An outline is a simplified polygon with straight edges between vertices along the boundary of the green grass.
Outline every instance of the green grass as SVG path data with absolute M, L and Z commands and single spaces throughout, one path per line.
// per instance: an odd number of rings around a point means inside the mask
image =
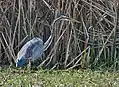
M 3 87 L 119 87 L 119 73 L 115 72 L 107 72 L 99 71 L 83 70 L 71 70 L 67 71 L 61 70 L 42 70 L 27 72 L 29 71 L 17 70 L 13 70 L 9 69 L 7 70 L 1 70 L 0 73 L 0 84 L 2 84 L 2 86 Z M 5 83 L 3 84 L 1 83 Z

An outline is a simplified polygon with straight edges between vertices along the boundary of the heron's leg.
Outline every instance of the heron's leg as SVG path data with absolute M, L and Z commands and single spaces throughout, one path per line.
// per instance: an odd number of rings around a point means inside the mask
M 30 70 L 31 68 L 31 60 L 29 58 L 28 61 L 27 70 Z

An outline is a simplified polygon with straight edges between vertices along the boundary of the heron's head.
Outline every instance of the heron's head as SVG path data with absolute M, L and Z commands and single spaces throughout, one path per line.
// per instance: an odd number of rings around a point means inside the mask
M 22 57 L 23 58 L 18 58 L 16 62 L 16 67 L 21 67 L 25 65 L 27 61 L 27 59 L 26 59 Z

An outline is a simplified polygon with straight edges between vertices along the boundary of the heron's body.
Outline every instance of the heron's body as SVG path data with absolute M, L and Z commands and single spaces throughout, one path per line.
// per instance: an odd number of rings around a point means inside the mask
M 21 49 L 18 53 L 16 62 L 16 66 L 18 67 L 22 67 L 24 64 L 29 62 L 30 65 L 30 61 L 33 61 L 39 58 L 43 55 L 44 51 L 48 50 L 47 49 L 50 45 L 52 41 L 52 28 L 55 22 L 60 19 L 64 18 L 68 19 L 67 18 L 66 16 L 62 16 L 60 17 L 56 19 L 55 19 L 51 25 L 50 30 L 51 30 L 51 34 L 47 41 L 43 44 L 43 41 L 39 38 L 38 37 L 34 38 L 26 43 Z
M 17 57 L 17 61 L 15 62 L 17 62 L 16 66 L 21 67 L 26 63 L 28 62 L 28 60 L 34 61 L 35 60 L 42 56 L 42 55 L 44 51 L 44 47 L 43 42 L 40 38 L 36 37 L 37 38 L 34 38 L 26 43 L 21 49 L 18 53 Z

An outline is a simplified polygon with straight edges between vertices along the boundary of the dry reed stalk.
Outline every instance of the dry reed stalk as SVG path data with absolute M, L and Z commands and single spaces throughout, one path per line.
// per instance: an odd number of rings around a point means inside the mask
M 63 14 L 71 18 L 69 22 L 64 21 L 60 21 L 54 26 L 54 30 L 53 34 L 55 35 L 52 45 L 47 52 L 48 56 L 47 57 L 41 64 L 42 65 L 46 64 L 47 65 L 52 65 L 52 69 L 56 68 L 61 64 L 59 63 L 63 64 L 63 67 L 69 68 L 73 68 L 79 66 L 83 66 L 82 61 L 87 67 L 87 65 L 92 67 L 101 66 L 110 67 L 115 65 L 115 69 L 118 61 L 119 56 L 118 53 L 118 38 L 119 40 L 118 33 L 118 29 L 116 29 L 116 25 L 117 13 L 115 8 L 118 7 L 118 0 L 113 1 L 111 0 L 39 0 L 41 1 L 33 0 L 5 0 L 0 2 L 0 27 L 5 27 L 1 30 L 0 28 L 1 33 L 0 42 L 1 51 L 0 53 L 11 62 L 16 59 L 16 55 L 19 50 L 23 45 L 25 43 L 32 38 L 38 36 L 43 37 L 44 34 L 46 40 L 47 38 L 50 33 L 47 29 L 49 29 L 49 27 L 53 20 Z M 5 58 L 0 58 L 0 59 L 4 59 Z M 47 31 L 45 32 L 42 31 Z M 80 56 L 78 55 L 81 54 Z M 114 56 L 114 61 L 113 59 Z

